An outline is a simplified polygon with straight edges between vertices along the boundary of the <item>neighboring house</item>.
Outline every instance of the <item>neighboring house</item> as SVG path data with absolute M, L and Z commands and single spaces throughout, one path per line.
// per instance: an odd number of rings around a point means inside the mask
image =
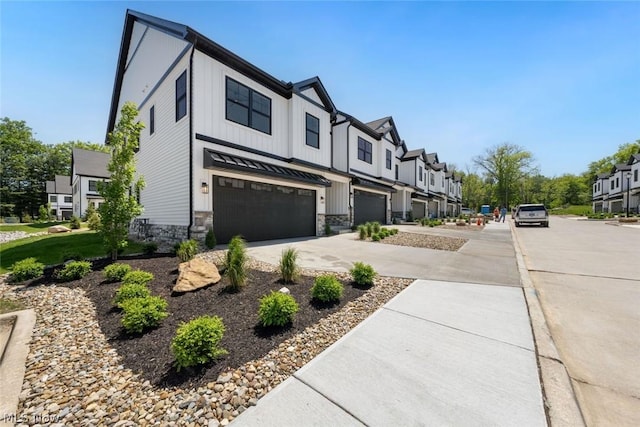
M 437 153 L 427 153 L 427 164 L 429 171 L 429 175 L 428 190 L 430 199 L 429 204 L 429 212 L 432 217 L 439 217 L 446 216 L 447 200 L 445 189 L 445 176 L 447 172 L 447 168 L 446 163 L 440 163 Z
M 85 213 L 89 205 L 91 205 L 96 208 L 104 201 L 98 191 L 98 182 L 107 181 L 110 176 L 107 167 L 110 160 L 110 154 L 102 152 L 88 150 L 77 148 L 73 148 L 72 155 L 71 169 L 72 173 L 71 178 L 73 205 L 72 210 L 74 215 L 81 218 Z
M 136 222 L 144 224 L 145 236 L 169 243 L 190 238 L 202 239 L 211 226 L 222 244 L 238 233 L 248 241 L 323 235 L 326 225 L 348 227 L 373 220 L 388 224 L 391 220 L 393 195 L 397 192 L 412 193 L 411 186 L 398 180 L 398 164 L 406 149 L 390 116 L 366 124 L 337 110 L 319 78 L 315 77 L 296 83 L 286 82 L 272 76 L 187 26 L 129 10 L 126 14 L 108 122 L 107 133 L 113 130 L 125 101 L 135 102 L 146 127 L 141 133 L 136 168 L 147 184 L 139 196 L 144 212 Z
M 51 215 L 55 217 L 56 220 L 69 220 L 73 213 L 73 207 L 72 188 L 70 183 L 71 179 L 69 176 L 55 175 L 54 180 L 52 181 L 46 181 L 47 200 L 49 205 Z
M 328 190 L 331 204 L 344 199 L 344 195 L 348 195 L 348 209 L 353 211 L 351 219 L 342 225 L 358 225 L 370 221 L 377 221 L 383 224 L 391 223 L 392 210 L 391 195 L 398 191 L 394 187 L 396 181 L 397 147 L 402 144 L 392 117 L 386 117 L 366 124 L 351 116 L 339 111 L 332 127 L 333 147 L 333 168 L 352 177 L 348 180 L 346 188 L 341 182 L 338 186 L 333 184 Z M 347 213 L 343 210 L 341 214 Z
M 457 216 L 460 214 L 461 204 L 461 181 L 459 176 L 453 171 L 449 171 L 445 173 L 445 190 L 447 201 L 446 214 L 449 216 Z
M 415 219 L 429 217 L 428 203 L 429 201 L 429 185 L 427 159 L 426 153 L 424 149 L 408 150 L 399 160 L 399 180 L 407 184 L 412 191 L 408 192 L 408 203 L 402 204 L 403 200 L 407 200 L 405 192 L 399 192 L 397 197 L 393 197 L 398 207 L 405 207 L 411 213 L 410 218 Z M 406 219 L 410 215 L 405 215 L 402 219 Z
M 608 212 L 609 206 L 609 181 L 610 173 L 602 173 L 597 175 L 592 187 L 592 208 L 593 212 L 597 213 L 604 212 Z
M 631 165 L 623 163 L 624 164 L 618 164 L 613 167 L 609 179 L 609 191 L 608 195 L 609 213 L 618 213 L 625 212 L 626 206 L 627 189 L 628 182 L 627 177 L 627 173 L 631 174 Z
M 636 213 L 640 213 L 640 152 L 631 156 L 628 162 L 630 169 L 627 173 L 629 174 L 629 189 L 630 187 L 629 196 L 629 202 L 630 212 Z

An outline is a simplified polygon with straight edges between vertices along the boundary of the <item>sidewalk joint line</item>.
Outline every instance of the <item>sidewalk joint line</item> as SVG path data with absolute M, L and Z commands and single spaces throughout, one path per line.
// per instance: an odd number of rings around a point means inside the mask
M 312 390 L 326 399 L 333 404 L 341 409 L 350 416 L 362 424 L 362 425 L 367 426 L 367 424 L 346 408 L 344 407 L 333 399 L 318 390 L 310 384 L 301 378 L 297 376 L 297 372 L 291 375 L 297 380 L 308 387 Z
M 601 279 L 609 279 L 636 282 L 639 280 L 637 279 L 633 279 L 621 277 L 605 276 L 589 274 L 574 273 L 568 272 L 561 272 L 544 270 L 530 269 L 529 268 L 528 272 L 541 273 L 564 275 L 570 276 L 587 277 Z
M 394 312 L 399 314 L 417 319 L 431 323 L 451 329 L 482 338 L 501 343 L 518 348 L 531 352 L 535 354 L 535 350 L 531 349 L 515 344 L 500 340 L 495 338 L 489 337 L 476 333 L 468 331 L 435 321 L 414 315 L 406 313 L 383 306 L 383 309 Z

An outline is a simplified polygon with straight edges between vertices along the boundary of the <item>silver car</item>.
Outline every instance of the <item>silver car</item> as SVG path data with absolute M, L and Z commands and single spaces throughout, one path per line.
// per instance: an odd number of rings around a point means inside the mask
M 543 204 L 522 204 L 517 207 L 514 217 L 515 226 L 518 227 L 523 224 L 538 224 L 544 227 L 549 227 L 549 213 Z

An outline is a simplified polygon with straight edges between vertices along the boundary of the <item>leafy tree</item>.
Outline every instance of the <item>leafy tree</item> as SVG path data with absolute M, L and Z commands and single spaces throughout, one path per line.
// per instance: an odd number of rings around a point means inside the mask
M 104 182 L 99 185 L 99 192 L 104 199 L 104 203 L 99 208 L 101 220 L 99 231 L 113 260 L 117 260 L 118 250 L 126 246 L 129 224 L 134 218 L 142 213 L 142 207 L 137 201 L 135 195 L 145 186 L 142 178 L 135 179 L 135 159 L 134 154 L 138 147 L 140 132 L 145 126 L 136 120 L 138 113 L 136 105 L 130 101 L 123 105 L 120 118 L 114 130 L 108 134 L 108 142 L 111 149 L 111 159 L 108 165 L 108 169 L 111 174 L 109 181 Z
M 518 192 L 520 185 L 523 179 L 536 171 L 533 165 L 534 160 L 532 154 L 521 147 L 510 143 L 504 143 L 487 149 L 484 155 L 476 156 L 472 161 L 484 172 L 485 178 L 489 179 L 492 184 L 493 192 L 493 201 L 501 204 L 505 206 L 510 206 L 510 202 Z
M 467 170 L 467 173 L 459 172 L 461 175 L 462 189 L 463 205 L 476 210 L 478 212 L 481 206 L 486 202 L 488 194 L 487 188 L 480 176 Z

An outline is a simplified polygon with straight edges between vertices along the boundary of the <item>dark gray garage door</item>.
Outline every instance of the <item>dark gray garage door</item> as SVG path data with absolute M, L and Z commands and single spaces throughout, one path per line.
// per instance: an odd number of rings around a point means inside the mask
M 425 210 L 426 205 L 425 203 L 417 202 L 412 202 L 412 214 L 414 219 L 418 219 L 425 218 L 426 216 L 426 208 Z
M 380 194 L 367 192 L 359 190 L 355 190 L 354 195 L 354 209 L 355 225 L 362 224 L 371 221 L 377 221 L 382 224 L 386 224 L 386 196 Z
M 218 243 L 227 243 L 231 237 L 240 234 L 246 241 L 255 241 L 306 236 L 312 236 L 316 234 L 316 195 L 314 190 L 310 190 L 278 185 L 266 184 L 252 181 L 219 177 L 214 177 L 213 194 L 214 220 L 214 229 Z

